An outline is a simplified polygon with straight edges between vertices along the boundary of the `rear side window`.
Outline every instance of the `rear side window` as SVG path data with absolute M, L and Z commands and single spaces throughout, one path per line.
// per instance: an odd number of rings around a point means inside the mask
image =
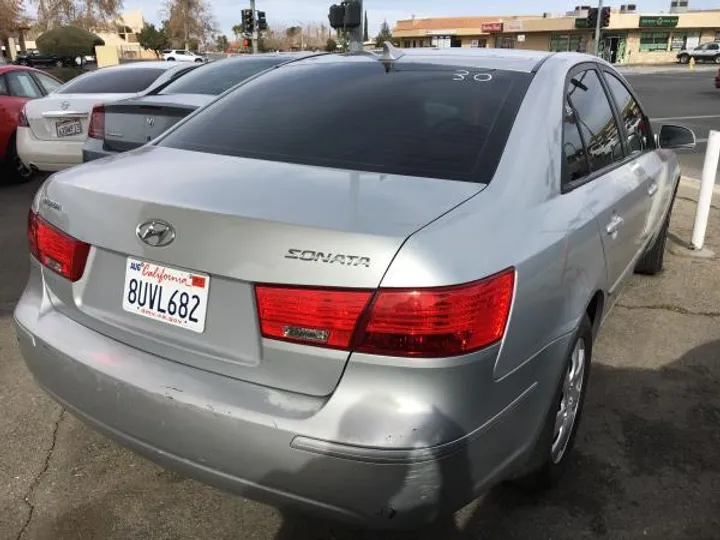
M 155 82 L 166 71 L 163 69 L 122 67 L 118 69 L 103 69 L 81 77 L 70 82 L 56 93 L 68 94 L 121 93 L 134 93 L 143 91 Z
M 632 96 L 622 81 L 611 73 L 605 72 L 605 77 L 617 104 L 621 120 L 625 126 L 628 138 L 628 147 L 631 154 L 655 148 L 650 123 L 643 113 L 638 103 Z
M 486 183 L 491 179 L 503 152 L 510 130 L 531 78 L 530 74 L 501 71 L 472 70 L 468 68 L 415 63 L 400 63 L 387 67 L 379 61 L 354 58 L 350 61 L 293 64 L 250 81 L 188 121 L 157 144 L 162 146 L 227 155 L 358 170 Z
M 566 171 L 565 182 L 573 182 L 582 179 L 590 174 L 590 168 L 588 158 L 574 111 L 568 102 L 565 108 L 565 114 L 563 128 L 563 151 L 565 159 Z
M 589 69 L 573 76 L 569 83 L 567 91 L 567 102 L 574 115 L 574 120 L 579 130 L 588 155 L 591 171 L 597 171 L 624 159 L 624 151 L 618 127 L 609 100 L 598 75 L 594 69 Z
M 26 72 L 13 71 L 6 74 L 10 93 L 11 96 L 35 99 L 43 96 L 43 94 L 39 87 L 31 75 Z
M 236 61 L 228 60 L 204 66 L 185 76 L 164 88 L 159 94 L 194 94 L 219 95 L 237 84 L 250 77 L 283 62 L 281 59 L 263 60 L 243 60 Z

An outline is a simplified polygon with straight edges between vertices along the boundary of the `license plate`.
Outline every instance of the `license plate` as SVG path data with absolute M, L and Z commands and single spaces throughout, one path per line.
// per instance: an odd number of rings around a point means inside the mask
M 123 309 L 128 312 L 198 333 L 204 333 L 210 280 L 208 275 L 168 267 L 128 257 L 125 278 L 123 300 Z
M 64 120 L 56 123 L 56 132 L 58 137 L 67 137 L 77 135 L 81 135 L 83 132 L 82 125 L 80 120 Z

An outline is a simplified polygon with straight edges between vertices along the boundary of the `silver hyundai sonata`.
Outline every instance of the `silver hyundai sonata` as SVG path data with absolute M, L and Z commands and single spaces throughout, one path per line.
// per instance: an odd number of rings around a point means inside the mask
M 580 418 L 597 331 L 629 274 L 660 272 L 672 203 L 680 174 L 673 148 L 692 148 L 695 135 L 680 126 L 664 126 L 656 135 L 629 84 L 609 65 L 589 55 L 504 51 L 401 51 L 387 45 L 383 54 L 329 55 L 302 60 L 247 82 L 140 149 L 57 173 L 40 188 L 29 214 L 28 235 L 33 264 L 28 286 L 14 313 L 21 350 L 38 383 L 69 411 L 114 439 L 157 462 L 218 487 L 280 506 L 296 506 L 375 527 L 411 526 L 453 512 L 499 481 L 520 480 L 534 488 L 552 483 L 567 464 Z

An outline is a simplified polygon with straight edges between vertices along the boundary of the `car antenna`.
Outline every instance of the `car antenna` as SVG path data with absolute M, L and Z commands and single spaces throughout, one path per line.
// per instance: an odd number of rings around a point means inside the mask
M 383 44 L 383 52 L 381 57 L 380 55 L 380 61 L 394 61 L 401 58 L 406 55 L 402 50 L 396 47 L 393 43 L 389 41 L 385 41 Z

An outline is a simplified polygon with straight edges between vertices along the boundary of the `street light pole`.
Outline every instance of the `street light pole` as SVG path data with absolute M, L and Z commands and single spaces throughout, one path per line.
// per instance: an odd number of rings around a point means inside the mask
M 250 8 L 252 12 L 253 22 L 252 44 L 253 54 L 258 54 L 258 42 L 259 36 L 257 24 L 257 20 L 256 1 L 254 0 L 250 0 Z
M 349 32 L 350 48 L 350 52 L 360 52 L 364 50 L 363 43 L 363 29 L 364 19 L 361 15 L 364 13 L 363 8 L 363 4 L 362 0 L 353 0 L 359 4 L 359 8 L 361 16 L 361 22 L 359 26 L 353 29 Z
M 598 7 L 598 12 L 595 33 L 595 52 L 596 56 L 600 56 L 599 45 L 602 20 L 603 0 L 599 0 Z

